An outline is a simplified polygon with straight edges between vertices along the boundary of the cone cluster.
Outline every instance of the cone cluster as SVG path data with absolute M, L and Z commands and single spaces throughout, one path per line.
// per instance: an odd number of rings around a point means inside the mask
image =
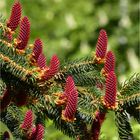
M 21 19 L 21 15 L 22 9 L 20 2 L 15 2 L 12 8 L 11 13 L 11 14 L 8 21 L 7 22 L 7 27 L 9 28 L 9 32 L 5 35 L 9 41 L 12 41 L 12 36 L 13 32 L 11 31 L 15 31 L 19 24 L 19 30 L 18 37 L 14 39 L 14 44 L 18 52 L 22 54 L 26 48 L 27 47 L 30 36 L 30 22 L 27 16 L 26 16 Z M 46 59 L 42 51 L 43 49 L 43 42 L 40 40 L 42 39 L 37 38 L 34 43 L 33 46 L 33 50 L 31 55 L 30 56 L 30 64 L 36 66 L 40 68 L 39 71 L 40 73 L 38 77 L 43 80 L 48 80 L 52 78 L 59 70 L 59 67 L 60 63 L 58 57 L 55 55 L 53 55 L 50 61 L 50 66 L 47 66 L 46 63 Z
M 44 126 L 41 124 L 37 124 L 35 127 L 33 124 L 34 119 L 33 114 L 34 113 L 30 110 L 28 110 L 25 115 L 23 123 L 21 125 L 21 129 L 23 130 L 24 134 L 27 139 L 28 140 L 41 140 L 43 139 L 44 131 Z

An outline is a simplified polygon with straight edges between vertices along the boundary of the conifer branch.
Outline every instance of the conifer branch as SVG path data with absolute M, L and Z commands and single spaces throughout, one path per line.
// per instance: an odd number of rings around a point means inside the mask
M 124 98 L 128 96 L 130 96 L 134 94 L 136 94 L 140 92 L 140 74 L 138 73 L 133 75 L 131 77 L 123 83 L 121 88 L 120 89 L 120 93 Z
M 105 117 L 109 110 L 116 113 L 116 125 L 118 129 L 119 136 L 121 140 L 133 139 L 133 133 L 129 119 L 132 115 L 140 124 L 139 112 L 140 96 L 140 74 L 136 74 L 123 84 L 118 95 L 117 86 L 117 77 L 115 73 L 115 54 L 109 50 L 107 53 L 107 47 L 108 39 L 106 31 L 103 29 L 100 31 L 96 47 L 95 55 L 90 57 L 68 62 L 62 64 L 57 55 L 52 55 L 49 65 L 47 64 L 45 55 L 43 53 L 43 43 L 40 38 L 36 38 L 32 45 L 28 45 L 30 34 L 30 22 L 26 16 L 21 19 L 21 6 L 20 2 L 15 2 L 12 8 L 10 17 L 6 23 L 5 20 L 0 19 L 0 95 L 0 104 L 1 102 L 0 111 L 1 121 L 8 127 L 15 139 L 38 140 L 42 140 L 45 132 L 45 122 L 46 118 L 52 119 L 57 129 L 61 130 L 65 135 L 78 140 L 98 140 L 103 121 L 105 120 Z M 10 137 L 9 132 L 5 131 L 0 137 L 5 139 Z M 23 106 L 29 111 L 23 113 L 20 107 Z M 14 34 L 20 22 L 19 34 Z

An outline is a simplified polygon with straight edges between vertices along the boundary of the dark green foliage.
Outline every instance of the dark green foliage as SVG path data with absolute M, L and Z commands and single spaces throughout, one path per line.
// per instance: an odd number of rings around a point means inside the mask
M 74 124 L 75 131 L 76 135 L 82 140 L 91 138 L 87 135 L 89 135 L 88 132 L 88 130 L 87 125 L 85 120 L 82 120 L 80 115 L 77 111 L 76 118 L 76 120 Z
M 130 118 L 128 113 L 125 112 L 127 111 L 119 110 L 121 111 L 117 111 L 116 114 L 116 124 L 118 128 L 118 130 L 119 136 L 121 140 L 134 140 L 132 132 L 132 129 L 130 124 L 129 121 Z
M 31 83 L 35 83 L 35 77 L 32 75 L 28 73 L 29 67 L 29 63 L 27 66 L 27 62 L 29 62 L 24 58 L 27 56 L 23 55 L 23 56 L 16 53 L 14 52 L 17 52 L 13 49 L 15 48 L 9 47 L 8 48 L 5 44 L 1 43 L 0 42 L 1 47 L 0 51 L 1 55 L 0 59 L 1 67 L 1 71 L 5 70 L 4 71 L 5 73 L 9 73 L 23 81 L 24 81 L 30 84 Z M 9 60 L 10 57 L 10 61 L 9 61 L 5 60 L 5 57 Z
M 19 138 L 21 138 L 23 134 L 22 133 L 20 129 L 19 129 L 21 122 L 23 118 L 22 112 L 21 111 L 18 107 L 13 104 L 10 104 L 12 105 L 8 107 L 5 111 L 0 114 L 1 116 L 1 120 L 4 124 L 5 123 L 12 133 L 14 137 Z
M 94 97 L 94 96 L 90 94 L 85 92 L 85 94 L 80 93 L 78 103 L 79 108 L 80 112 L 84 114 L 89 115 L 92 117 L 94 113 L 98 108 L 99 107 L 98 103 L 98 99 Z M 90 124 L 90 121 L 89 122 Z
M 123 95 L 125 97 L 130 96 L 134 94 L 140 93 L 140 74 L 133 74 L 135 75 L 131 76 L 132 77 L 128 79 L 130 80 L 125 81 L 122 86 L 120 90 L 121 95 Z
M 94 73 L 94 71 L 97 75 L 97 71 L 100 70 L 101 70 L 102 66 L 103 65 L 97 65 L 97 64 L 93 58 L 92 57 L 90 58 L 85 58 L 69 62 L 65 62 L 61 67 L 61 69 L 59 73 L 55 76 L 56 80 L 60 80 L 60 83 L 63 79 L 65 82 L 66 77 L 69 75 L 73 75 L 73 76 L 75 80 L 76 84 L 82 84 L 82 86 L 85 82 L 86 85 L 91 84 L 92 84 L 94 79 L 92 79 L 93 77 L 93 75 L 91 79 L 89 78 L 90 74 L 88 77 L 87 73 L 90 72 Z M 78 83 L 79 80 L 79 82 L 86 81 L 83 83 Z M 80 78 L 84 78 L 80 80 L 80 79 L 78 80 L 79 76 Z
M 81 61 L 71 62 L 70 64 L 66 64 L 64 68 L 64 72 L 66 72 L 70 75 L 72 75 L 80 73 L 81 74 L 87 72 L 93 71 L 98 69 L 99 71 L 99 65 L 98 65 L 94 62 L 93 58 L 91 59 L 85 59 L 84 61 L 84 59 Z
M 97 82 L 99 84 L 103 84 L 103 78 L 99 75 L 101 74 L 97 74 L 96 70 L 95 72 L 96 74 L 87 73 L 83 74 L 80 74 L 74 75 L 75 84 L 78 86 L 96 86 Z
M 4 82 L 0 79 L 0 95 L 2 95 L 6 88 L 6 86 Z M 1 74 L 0 76 L 1 78 Z
M 74 126 L 70 123 L 66 122 L 61 119 L 61 108 L 57 108 L 55 107 L 49 106 L 47 110 L 47 112 L 45 112 L 47 117 L 48 117 L 52 120 L 53 120 L 54 123 L 57 129 L 61 130 L 62 132 L 70 137 L 75 137 L 75 133 Z
M 127 113 L 128 113 L 135 118 L 138 122 L 139 124 L 140 122 L 140 111 L 139 107 L 140 103 L 140 94 L 136 94 L 138 95 L 135 95 L 131 97 L 131 96 L 127 99 L 123 100 L 123 103 L 120 108 L 124 108 L 122 109 L 127 111 Z

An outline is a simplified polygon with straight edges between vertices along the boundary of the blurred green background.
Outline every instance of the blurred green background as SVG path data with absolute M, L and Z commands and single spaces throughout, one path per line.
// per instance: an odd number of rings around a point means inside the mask
M 48 63 L 53 54 L 57 54 L 61 61 L 69 59 L 73 59 L 80 58 L 91 55 L 92 51 L 95 50 L 96 43 L 100 29 L 104 28 L 107 32 L 108 36 L 108 50 L 112 50 L 115 54 L 116 58 L 116 73 L 117 73 L 119 82 L 121 83 L 131 75 L 136 72 L 139 72 L 140 68 L 139 57 L 140 48 L 139 47 L 139 30 L 140 32 L 139 24 L 139 11 L 140 5 L 139 0 L 20 0 L 23 6 L 23 16 L 28 16 L 30 20 L 31 24 L 31 34 L 30 43 L 33 43 L 36 37 L 40 37 L 43 41 L 44 45 L 44 52 L 47 58 Z M 115 126 L 114 117 L 114 113 L 109 113 L 107 119 L 102 127 L 102 131 L 101 140 L 118 140 L 117 132 Z M 55 129 L 51 121 L 46 123 L 47 126 L 45 134 L 47 140 L 69 140 L 69 138 L 64 136 L 61 132 Z M 5 17 L 9 17 L 11 5 L 13 4 L 14 0 L 0 0 L 0 10 Z M 134 133 L 137 140 L 140 139 L 139 132 L 140 134 L 140 129 L 138 125 L 132 119 Z

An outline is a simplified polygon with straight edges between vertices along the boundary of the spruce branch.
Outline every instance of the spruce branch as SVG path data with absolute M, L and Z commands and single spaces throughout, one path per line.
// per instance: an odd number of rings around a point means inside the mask
M 98 41 L 97 41 L 95 54 L 90 57 L 68 62 L 62 64 L 57 55 L 52 55 L 49 65 L 46 64 L 46 58 L 43 52 L 44 45 L 40 38 L 36 38 L 33 44 L 29 45 L 28 43 L 30 35 L 30 22 L 26 16 L 21 19 L 21 6 L 20 2 L 15 2 L 12 8 L 9 20 L 6 22 L 0 19 L 0 77 L 0 104 L 1 102 L 0 110 L 1 120 L 10 130 L 16 139 L 37 140 L 42 140 L 45 132 L 45 122 L 46 118 L 52 119 L 57 129 L 61 130 L 65 135 L 78 140 L 98 140 L 103 121 L 105 120 L 105 117 L 109 110 L 116 113 L 116 123 L 120 139 L 124 140 L 133 139 L 131 124 L 129 123 L 130 117 L 128 116 L 133 116 L 140 123 L 139 114 L 140 94 L 140 75 L 136 74 L 123 84 L 120 90 L 120 95 L 117 94 L 117 77 L 115 73 L 115 55 L 110 51 L 107 52 L 107 47 L 108 39 L 106 31 L 102 29 L 99 34 Z M 19 109 L 22 105 L 28 110 L 25 114 Z M 2 135 L 2 138 L 8 138 L 10 134 L 5 131 Z M 14 34 L 19 24 L 20 22 L 19 34 Z
M 124 100 L 120 100 L 119 108 L 125 110 L 127 110 L 125 111 L 131 115 L 129 116 L 132 116 L 136 119 L 139 124 L 140 122 L 140 113 L 139 115 L 140 111 L 139 105 L 140 101 L 140 93 L 136 94 L 135 94 L 123 99 Z
M 134 94 L 136 94 L 140 92 L 140 74 L 138 73 L 133 75 L 131 77 L 123 83 L 120 89 L 120 94 L 123 96 L 121 97 L 125 97 L 124 98 L 128 96 L 128 97 Z
M 132 129 L 129 121 L 129 117 L 127 113 L 124 111 L 117 111 L 116 114 L 116 124 L 118 129 L 118 133 L 121 140 L 133 140 L 134 138 L 133 139 Z

